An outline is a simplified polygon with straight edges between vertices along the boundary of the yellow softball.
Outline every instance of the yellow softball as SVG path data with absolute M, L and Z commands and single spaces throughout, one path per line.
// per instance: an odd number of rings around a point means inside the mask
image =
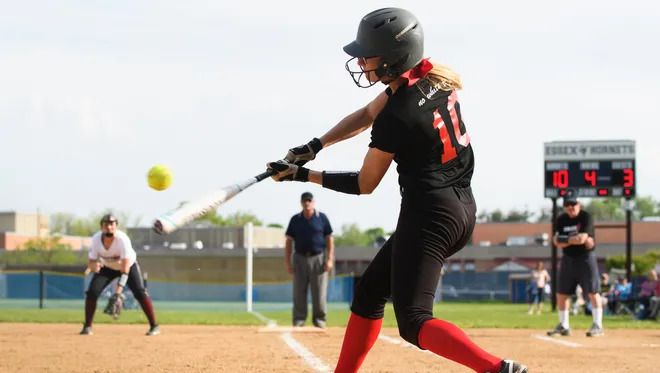
M 164 165 L 159 164 L 152 167 L 148 172 L 147 177 L 148 185 L 153 189 L 159 191 L 165 190 L 171 185 L 172 181 L 172 175 L 170 170 Z

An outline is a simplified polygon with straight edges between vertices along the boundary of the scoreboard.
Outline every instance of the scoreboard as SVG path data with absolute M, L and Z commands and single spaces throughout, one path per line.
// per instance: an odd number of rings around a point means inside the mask
M 558 198 L 564 196 L 568 193 L 572 193 L 579 197 L 624 197 L 631 198 L 635 196 L 636 188 L 635 157 L 635 142 L 628 140 L 613 141 L 548 142 L 544 144 L 544 196 L 548 198 Z

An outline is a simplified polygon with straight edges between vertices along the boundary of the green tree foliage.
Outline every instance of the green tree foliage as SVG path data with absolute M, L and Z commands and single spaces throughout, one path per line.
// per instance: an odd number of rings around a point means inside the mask
M 622 199 L 618 198 L 602 198 L 600 199 L 592 199 L 589 203 L 585 204 L 585 209 L 590 212 L 596 221 L 620 221 L 625 220 L 625 211 L 622 205 Z M 651 216 L 656 216 L 660 215 L 660 203 L 649 196 L 645 197 L 636 197 L 634 200 L 634 210 L 633 219 L 636 220 Z
M 103 215 L 109 212 L 113 213 L 117 218 L 121 226 L 125 227 L 135 225 L 139 222 L 139 218 L 132 222 L 130 219 L 130 214 L 123 212 L 115 212 L 107 208 L 105 211 L 90 214 L 87 218 L 80 218 L 68 213 L 55 213 L 50 216 L 50 229 L 51 233 L 76 236 L 91 236 L 100 229 L 100 221 Z
M 653 200 L 653 198 L 649 196 L 646 197 L 639 197 L 635 199 L 635 209 L 637 213 L 637 217 L 641 219 L 642 218 L 652 216 L 660 216 L 660 202 Z
M 376 227 L 367 229 L 363 232 L 357 224 L 346 224 L 341 227 L 341 233 L 335 235 L 334 239 L 337 246 L 353 246 L 364 247 L 373 245 L 379 237 L 385 236 L 384 228 Z
M 593 199 L 588 203 L 584 205 L 584 209 L 591 214 L 595 221 L 620 221 L 625 219 L 625 213 L 621 206 L 621 199 L 617 198 L 603 198 L 601 199 Z
M 228 215 L 224 217 L 217 213 L 217 208 L 209 211 L 195 220 L 199 222 L 202 221 L 206 221 L 212 225 L 221 227 L 234 226 L 242 226 L 248 223 L 248 222 L 252 222 L 254 226 L 262 226 L 263 222 L 255 215 L 251 213 L 238 211 L 234 213 Z
M 660 260 L 660 249 L 659 249 L 649 251 L 642 255 L 634 255 L 632 258 L 632 273 L 635 275 L 646 275 L 652 269 L 653 269 Z M 619 256 L 614 256 L 606 258 L 606 267 L 608 271 L 615 269 L 625 269 L 626 258 L 624 254 Z
M 527 222 L 531 215 L 531 214 L 528 210 L 520 211 L 515 209 L 510 211 L 509 211 L 504 218 L 504 222 Z
M 70 245 L 60 242 L 61 237 L 55 236 L 45 238 L 39 238 L 28 241 L 19 247 L 19 250 L 3 252 L 0 256 L 0 264 L 7 265 L 42 265 L 46 264 L 57 265 L 72 265 L 81 264 L 86 262 L 86 257 L 79 252 L 73 251 Z

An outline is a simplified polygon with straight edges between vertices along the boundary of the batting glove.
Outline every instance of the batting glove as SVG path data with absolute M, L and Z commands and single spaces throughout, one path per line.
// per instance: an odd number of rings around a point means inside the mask
M 267 164 L 267 167 L 270 171 L 271 169 L 277 172 L 276 174 L 272 176 L 272 179 L 278 182 L 285 181 L 296 181 L 305 182 L 309 181 L 309 169 L 295 164 L 290 163 L 284 160 L 281 160 L 276 162 L 271 162 Z
M 323 146 L 318 138 L 314 138 L 308 143 L 288 150 L 288 151 L 284 159 L 287 163 L 292 163 L 298 166 L 302 166 L 311 160 L 315 159 L 316 154 L 323 148 Z

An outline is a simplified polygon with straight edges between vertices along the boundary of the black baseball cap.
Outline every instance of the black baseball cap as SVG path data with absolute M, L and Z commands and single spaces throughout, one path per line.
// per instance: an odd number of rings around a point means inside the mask
M 301 196 L 301 201 L 309 200 L 313 200 L 314 198 L 312 193 L 308 192 L 304 192 Z
M 579 203 L 579 202 L 576 196 L 567 196 L 563 198 L 563 205 L 565 206 L 570 205 L 574 205 Z

